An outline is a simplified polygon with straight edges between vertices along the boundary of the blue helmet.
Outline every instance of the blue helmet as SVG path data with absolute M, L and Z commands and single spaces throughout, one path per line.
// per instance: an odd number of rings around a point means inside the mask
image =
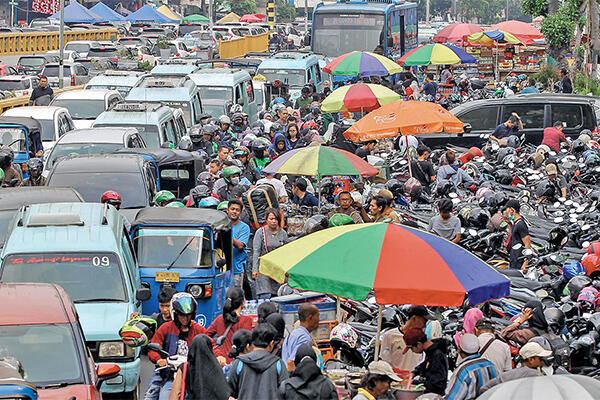
M 563 277 L 564 282 L 568 282 L 574 277 L 580 275 L 586 275 L 586 270 L 580 262 L 576 261 L 570 261 L 563 265 L 562 271 Z
M 219 200 L 212 196 L 204 198 L 198 203 L 198 208 L 212 208 L 216 209 L 219 204 Z
M 281 97 L 276 97 L 273 101 L 274 104 L 283 104 L 285 103 L 285 99 Z

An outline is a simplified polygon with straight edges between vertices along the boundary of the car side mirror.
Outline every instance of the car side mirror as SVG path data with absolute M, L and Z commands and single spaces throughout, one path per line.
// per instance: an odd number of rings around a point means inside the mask
M 472 130 L 472 125 L 469 123 L 464 123 L 463 125 L 463 129 L 464 133 L 470 133 Z
M 96 373 L 98 377 L 96 384 L 97 389 L 101 389 L 100 388 L 103 382 L 118 376 L 121 370 L 117 364 L 113 363 L 103 363 L 96 366 Z
M 136 290 L 136 300 L 141 301 L 145 301 L 150 299 L 151 295 L 151 289 L 147 287 L 141 287 Z

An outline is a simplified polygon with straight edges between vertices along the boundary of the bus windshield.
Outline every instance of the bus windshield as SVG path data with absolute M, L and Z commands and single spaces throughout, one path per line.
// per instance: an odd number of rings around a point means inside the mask
M 353 51 L 373 51 L 382 41 L 380 37 L 384 28 L 384 23 L 385 17 L 383 13 L 378 14 L 370 13 L 322 13 L 314 14 L 313 27 L 314 36 L 312 40 L 313 46 L 313 52 L 329 57 L 335 57 Z

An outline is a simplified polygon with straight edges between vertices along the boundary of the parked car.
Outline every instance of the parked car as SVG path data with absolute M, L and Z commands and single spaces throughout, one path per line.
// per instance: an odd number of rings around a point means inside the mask
M 77 52 L 81 57 L 87 57 L 90 49 L 91 48 L 99 45 L 97 41 L 71 41 L 66 43 L 63 50 L 73 50 Z
M 17 62 L 16 69 L 19 74 L 35 75 L 39 75 L 43 70 L 45 65 L 52 63 L 59 63 L 59 57 L 55 55 L 49 54 L 40 54 L 38 55 L 27 55 L 21 56 Z
M 19 361 L 23 368 L 26 381 L 35 385 L 39 399 L 81 399 L 89 400 L 101 398 L 100 387 L 106 380 L 120 376 L 120 367 L 114 363 L 102 363 L 96 364 L 86 344 L 85 337 L 81 327 L 78 314 L 70 297 L 64 289 L 56 284 L 44 283 L 0 283 L 0 301 L 3 306 L 3 315 L 0 321 L 0 346 L 4 351 L 3 357 L 10 357 Z M 15 396 L 20 399 L 24 397 Z
M 22 107 L 17 107 L 6 110 L 2 115 L 16 117 L 30 117 L 38 121 L 41 126 L 41 133 L 44 150 L 48 151 L 61 136 L 75 128 L 73 121 L 67 109 L 62 107 L 50 106 L 24 106 Z
M 38 86 L 39 80 L 38 76 L 24 75 L 8 75 L 0 77 L 0 91 L 4 93 L 9 93 L 15 96 L 30 96 L 34 88 Z
M 213 35 L 209 32 L 199 32 L 192 36 L 196 38 L 195 47 L 195 53 L 197 58 L 206 59 L 211 59 L 218 58 L 219 52 L 219 42 L 222 38 L 222 34 L 218 32 L 213 32 Z
M 149 46 L 151 45 L 150 41 L 146 38 L 145 37 L 133 36 L 125 36 L 127 37 L 122 37 L 117 40 L 117 43 L 126 47 L 130 47 L 131 46 L 135 47 L 144 46 Z
M 181 37 L 185 36 L 186 34 L 190 34 L 195 31 L 201 31 L 206 30 L 207 26 L 208 28 L 208 23 L 197 23 L 193 22 L 191 23 L 181 23 L 179 26 L 178 35 Z
M 84 67 L 82 63 L 64 63 L 63 66 L 62 87 L 83 85 L 88 82 L 90 78 L 88 69 Z M 48 78 L 48 84 L 52 87 L 56 88 L 60 87 L 59 68 L 59 63 L 52 63 L 45 66 L 42 74 Z
M 89 90 L 91 89 L 82 89 L 80 90 L 72 90 L 63 92 L 55 96 L 50 105 L 66 108 L 69 112 L 77 129 L 89 128 L 94 120 L 103 112 L 111 108 L 124 99 L 119 92 L 115 90 L 101 89 Z
M 84 56 L 74 50 L 64 50 L 63 53 L 63 61 L 69 63 L 73 63 Z M 47 54 L 54 55 L 60 57 L 60 51 L 58 50 L 55 50 L 47 52 Z
M 0 76 L 13 75 L 19 75 L 19 74 L 16 68 L 13 66 L 9 64 L 0 64 Z
M 124 97 L 128 94 L 130 90 L 138 84 L 144 76 L 148 75 L 147 73 L 138 71 L 127 71 L 107 70 L 100 74 L 95 76 L 85 85 L 84 89 L 106 89 L 117 90 Z

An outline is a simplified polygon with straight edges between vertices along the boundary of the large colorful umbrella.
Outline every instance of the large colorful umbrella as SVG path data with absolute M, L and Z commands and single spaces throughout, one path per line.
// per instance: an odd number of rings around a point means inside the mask
M 344 136 L 355 142 L 359 142 L 403 135 L 410 135 L 441 132 L 456 133 L 463 132 L 463 124 L 458 118 L 438 104 L 424 101 L 400 101 L 387 104 L 378 109 L 373 111 L 366 115 L 344 132 Z
M 508 295 L 510 290 L 510 282 L 506 277 L 466 250 L 443 238 L 420 230 L 390 223 L 371 223 L 336 227 L 319 231 L 285 245 L 260 257 L 260 272 L 279 282 L 284 282 L 287 276 L 289 285 L 294 288 L 316 291 L 363 301 L 373 289 L 378 304 L 408 304 L 438 306 L 461 306 L 467 294 L 470 304 L 474 305 Z
M 199 14 L 194 14 L 187 16 L 182 19 L 182 22 L 188 22 L 186 23 L 195 22 L 209 22 L 209 18 Z
M 316 145 L 306 147 L 289 151 L 280 156 L 263 169 L 264 172 L 273 173 L 322 177 L 325 176 L 348 175 L 358 175 L 366 177 L 377 175 L 379 171 L 356 155 L 341 149 L 326 146 Z
M 483 31 L 483 30 L 479 25 L 467 23 L 455 23 L 449 25 L 445 27 L 441 30 L 434 36 L 433 41 L 439 43 L 456 43 L 461 44 L 465 35 L 470 35 L 470 34 Z
M 535 43 L 530 37 L 514 34 L 500 30 L 489 30 L 491 31 L 480 32 L 465 36 L 463 41 L 473 44 L 480 44 L 484 46 L 497 46 L 500 44 L 517 44 L 526 45 Z
M 496 24 L 491 27 L 490 30 L 499 30 L 503 31 L 508 32 L 516 36 L 523 37 L 527 37 L 531 39 L 539 39 L 544 37 L 542 33 L 537 28 L 530 24 L 521 21 L 513 20 L 505 21 Z
M 240 18 L 240 22 L 257 23 L 262 22 L 262 19 L 266 16 L 263 14 L 245 14 Z
M 401 100 L 401 96 L 392 90 L 382 85 L 374 84 L 357 83 L 357 84 L 343 86 L 335 90 L 325 98 L 321 105 L 321 111 L 324 113 L 349 112 L 356 112 L 371 111 L 391 102 Z
M 451 45 L 435 43 L 420 46 L 408 52 L 396 61 L 399 65 L 447 65 L 458 64 L 477 63 L 477 60 L 471 55 L 462 49 Z
M 391 60 L 384 56 L 369 52 L 354 51 L 340 56 L 336 58 L 324 67 L 323 71 L 332 75 L 343 76 L 385 76 L 397 73 L 402 72 L 402 68 Z

